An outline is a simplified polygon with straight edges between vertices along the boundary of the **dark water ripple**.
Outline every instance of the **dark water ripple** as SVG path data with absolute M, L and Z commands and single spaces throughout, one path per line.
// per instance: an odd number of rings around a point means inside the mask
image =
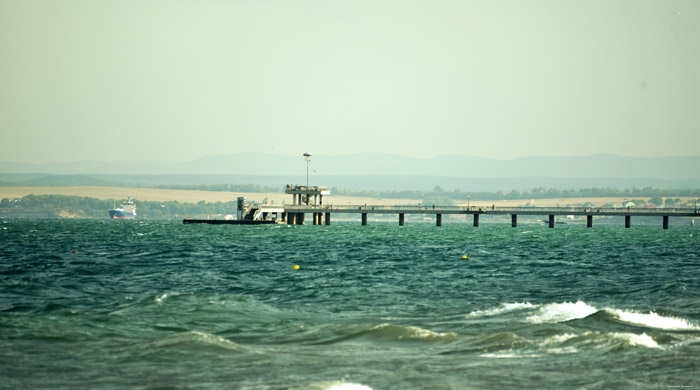
M 665 231 L 656 226 L 623 227 L 599 224 L 593 230 L 572 224 L 551 229 L 538 225 L 484 225 L 476 229 L 465 223 L 449 223 L 439 229 L 429 224 L 412 225 L 335 223 L 331 226 L 197 226 L 170 222 L 124 221 L 5 220 L 0 227 L 0 388 L 285 389 L 351 389 L 612 388 L 664 388 L 675 385 L 700 386 L 700 244 L 695 226 L 675 226 Z

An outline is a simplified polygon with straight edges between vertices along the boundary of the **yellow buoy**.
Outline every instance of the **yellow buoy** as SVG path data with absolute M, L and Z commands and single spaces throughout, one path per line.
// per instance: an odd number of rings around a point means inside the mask
M 300 268 L 299 265 L 295 265 L 293 266 L 294 270 L 298 270 Z
M 464 259 L 468 259 L 468 256 L 466 255 L 464 255 L 460 258 Z

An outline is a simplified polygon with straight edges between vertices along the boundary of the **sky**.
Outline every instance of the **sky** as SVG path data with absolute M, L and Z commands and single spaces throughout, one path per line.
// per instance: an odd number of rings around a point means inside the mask
M 331 155 L 383 152 L 418 157 L 458 154 L 504 159 L 528 156 L 577 156 L 604 153 L 643 157 L 700 155 L 700 1 L 593 0 L 589 1 L 375 0 L 60 0 L 0 0 L 0 160 L 17 162 L 191 160 L 206 156 L 252 151 L 291 155 L 306 152 Z

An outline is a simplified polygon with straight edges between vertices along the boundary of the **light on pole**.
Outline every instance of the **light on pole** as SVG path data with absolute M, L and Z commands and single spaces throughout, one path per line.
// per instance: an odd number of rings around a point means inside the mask
M 468 194 L 468 209 L 470 209 L 470 197 Z
M 304 153 L 303 155 L 305 158 L 307 165 L 307 190 L 308 192 L 309 184 L 309 164 L 311 160 L 312 154 L 313 153 Z

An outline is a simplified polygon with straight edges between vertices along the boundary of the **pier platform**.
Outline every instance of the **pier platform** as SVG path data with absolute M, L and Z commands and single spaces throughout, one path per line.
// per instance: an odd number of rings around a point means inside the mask
M 391 206 L 369 205 L 345 205 L 341 206 L 327 205 L 310 207 L 301 205 L 285 206 L 285 214 L 290 215 L 298 215 L 311 214 L 315 216 L 324 216 L 329 220 L 331 214 L 359 214 L 363 225 L 367 225 L 367 215 L 372 214 L 397 214 L 399 225 L 404 226 L 406 215 L 435 215 L 436 226 L 442 226 L 442 215 L 457 215 L 472 216 L 474 227 L 479 226 L 481 216 L 499 215 L 511 217 L 511 225 L 517 228 L 518 216 L 544 216 L 549 217 L 545 220 L 552 229 L 556 224 L 556 216 L 586 216 L 587 227 L 593 227 L 593 217 L 604 217 L 625 216 L 625 227 L 630 228 L 632 217 L 660 217 L 664 229 L 668 229 L 670 217 L 700 217 L 697 209 L 685 208 L 662 208 L 652 209 L 630 208 L 561 207 L 501 207 L 493 206 L 489 207 L 475 206 L 467 207 L 445 206 Z M 331 224 L 328 220 L 326 224 Z
M 664 229 L 668 229 L 670 217 L 700 218 L 698 210 L 686 208 L 663 209 L 609 208 L 545 207 L 492 207 L 410 206 L 360 205 L 292 205 L 278 206 L 258 205 L 254 208 L 257 218 L 247 219 L 186 218 L 183 223 L 231 224 L 253 225 L 283 223 L 283 224 L 300 225 L 310 223 L 314 225 L 330 225 L 333 214 L 340 215 L 357 214 L 363 226 L 368 224 L 368 215 L 395 215 L 400 226 L 405 224 L 407 215 L 434 216 L 436 226 L 442 226 L 444 215 L 462 215 L 473 220 L 473 226 L 478 227 L 483 217 L 494 216 L 510 216 L 511 226 L 517 227 L 519 216 L 544 216 L 543 220 L 552 228 L 557 224 L 556 216 L 585 216 L 587 227 L 593 227 L 594 217 L 625 217 L 625 227 L 631 227 L 632 218 L 645 217 L 659 217 Z M 311 220 L 305 217 L 310 214 Z
M 311 187 L 286 185 L 285 192 L 293 196 L 293 205 L 246 204 L 244 198 L 238 197 L 238 211 L 236 219 L 198 218 L 186 218 L 183 223 L 232 224 L 247 224 L 247 225 L 280 223 L 294 225 L 306 225 L 306 215 L 312 215 L 310 222 L 314 225 L 331 225 L 332 214 L 358 214 L 362 225 L 367 225 L 369 214 L 383 215 L 392 214 L 398 216 L 398 225 L 403 226 L 407 215 L 435 216 L 436 226 L 442 226 L 444 215 L 461 215 L 473 218 L 473 226 L 478 227 L 482 216 L 510 216 L 511 227 L 518 227 L 518 216 L 547 216 L 542 220 L 552 228 L 557 224 L 556 216 L 572 217 L 585 216 L 587 228 L 593 227 L 594 217 L 609 217 L 624 216 L 626 229 L 631 227 L 633 217 L 660 217 L 663 229 L 668 229 L 670 217 L 700 217 L 697 208 L 638 208 L 562 207 L 524 207 L 472 206 L 468 207 L 446 206 L 402 205 L 397 206 L 375 205 L 343 205 L 323 204 L 323 196 L 331 194 L 327 187 L 315 186 Z

